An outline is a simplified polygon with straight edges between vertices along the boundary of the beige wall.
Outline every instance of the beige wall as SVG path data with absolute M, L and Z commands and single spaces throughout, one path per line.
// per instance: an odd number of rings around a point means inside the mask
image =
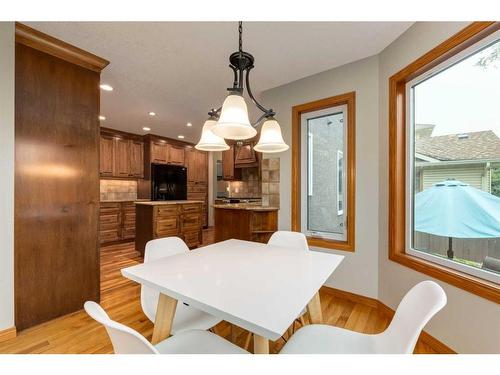
M 14 233 L 14 70 L 15 66 L 14 59 L 14 22 L 0 22 L 0 169 L 2 173 L 2 181 L 0 185 L 0 237 L 1 241 L 0 248 L 0 331 L 14 326 L 14 283 L 13 279 Z
M 424 23 L 418 22 L 379 55 L 380 102 L 379 125 L 379 208 L 379 218 L 378 223 L 380 235 L 379 240 L 379 299 L 391 307 L 396 308 L 404 293 L 418 282 L 431 278 L 387 259 L 388 205 L 388 80 L 390 76 L 467 25 L 467 23 L 454 23 L 438 22 Z M 448 299 L 448 305 L 425 328 L 430 334 L 462 353 L 500 353 L 500 306 L 494 303 L 439 281 L 435 280 L 445 289 Z
M 291 146 L 291 116 L 292 106 L 356 90 L 356 156 L 357 162 L 356 201 L 356 249 L 355 253 L 343 252 L 335 252 L 346 257 L 338 269 L 328 281 L 326 285 L 375 298 L 378 293 L 378 257 L 377 253 L 378 235 L 378 203 L 374 197 L 378 196 L 378 120 L 378 57 L 375 56 L 305 78 L 267 91 L 262 94 L 263 103 L 277 112 L 277 118 L 281 126 L 285 141 Z M 291 188 L 287 181 L 291 181 L 291 150 L 282 153 L 269 155 L 265 157 L 281 157 L 280 179 L 281 183 L 280 198 L 279 225 L 280 229 L 291 229 Z

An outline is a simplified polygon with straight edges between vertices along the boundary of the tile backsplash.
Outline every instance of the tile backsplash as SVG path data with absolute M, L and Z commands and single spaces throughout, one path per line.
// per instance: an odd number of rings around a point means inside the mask
M 222 192 L 226 192 L 227 197 L 234 198 L 260 198 L 262 193 L 261 192 L 261 179 L 259 175 L 259 170 L 256 166 L 255 168 L 242 168 L 242 181 L 218 181 L 218 191 Z
M 137 199 L 137 181 L 133 180 L 110 180 L 100 179 L 100 201 L 127 200 L 133 200 Z
M 262 205 L 265 206 L 279 207 L 280 203 L 279 193 L 280 193 L 280 158 L 273 158 L 271 159 L 262 159 Z

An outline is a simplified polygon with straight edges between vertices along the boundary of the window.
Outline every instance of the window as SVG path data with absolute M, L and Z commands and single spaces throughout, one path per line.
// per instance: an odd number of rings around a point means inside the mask
M 305 233 L 311 246 L 354 251 L 354 225 L 347 225 L 354 222 L 354 92 L 339 96 L 297 106 L 293 108 L 293 176 L 294 186 L 292 190 L 292 229 Z
M 337 197 L 337 215 L 343 215 L 344 211 L 343 209 L 344 205 L 344 199 L 343 194 L 344 188 L 343 186 L 344 182 L 343 151 L 339 150 L 337 152 L 337 164 L 336 175 L 337 181 L 336 179 Z
M 497 188 L 498 171 L 500 166 L 500 105 L 500 23 L 478 22 L 470 25 L 390 78 L 389 210 L 389 258 L 400 263 L 496 302 L 500 302 L 500 197 Z

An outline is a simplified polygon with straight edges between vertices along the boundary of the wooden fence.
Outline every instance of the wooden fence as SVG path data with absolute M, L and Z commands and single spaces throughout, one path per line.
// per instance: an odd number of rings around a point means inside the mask
M 461 239 L 453 238 L 453 251 L 456 258 L 472 261 L 482 264 L 485 257 L 488 256 L 500 259 L 500 238 L 480 239 Z M 414 243 L 414 248 L 421 250 L 439 254 L 445 256 L 447 255 L 448 245 L 448 237 L 443 237 L 420 232 L 415 232 Z

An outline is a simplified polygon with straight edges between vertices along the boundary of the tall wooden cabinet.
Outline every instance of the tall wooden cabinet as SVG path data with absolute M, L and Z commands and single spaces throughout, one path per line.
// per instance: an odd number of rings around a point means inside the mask
M 21 330 L 81 309 L 86 300 L 100 301 L 100 294 L 98 227 L 99 203 L 99 149 L 108 149 L 112 144 L 106 140 L 99 145 L 99 95 L 100 71 L 107 65 L 107 61 L 21 24 L 16 23 L 15 68 L 15 267 L 14 272 L 15 294 L 15 324 L 17 329 Z M 103 169 L 109 174 L 110 165 L 106 164 Z
M 237 169 L 235 165 L 235 145 L 230 145 L 230 149 L 226 151 L 222 152 L 222 162 L 223 176 L 223 180 L 241 180 L 241 169 Z
M 185 165 L 187 169 L 187 196 L 188 200 L 199 200 L 204 202 L 202 215 L 203 221 L 203 226 L 208 226 L 208 152 L 200 151 L 193 147 L 185 149 Z

